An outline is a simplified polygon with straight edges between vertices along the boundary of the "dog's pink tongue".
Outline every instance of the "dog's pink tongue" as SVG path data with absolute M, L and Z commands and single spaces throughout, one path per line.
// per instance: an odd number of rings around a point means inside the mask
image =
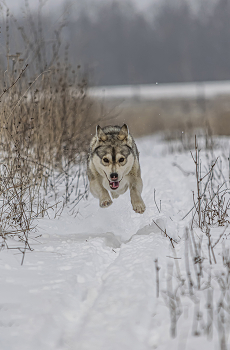
M 118 188 L 119 186 L 119 182 L 115 182 L 117 181 L 113 182 L 110 182 L 110 186 L 114 189 Z

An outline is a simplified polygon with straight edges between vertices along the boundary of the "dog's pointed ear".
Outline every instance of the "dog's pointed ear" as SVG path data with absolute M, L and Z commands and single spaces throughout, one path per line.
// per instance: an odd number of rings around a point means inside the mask
M 100 140 L 105 141 L 107 140 L 107 136 L 106 135 L 103 131 L 101 127 L 98 125 L 97 124 L 96 131 L 97 139 Z
M 121 128 L 119 134 L 118 133 L 118 138 L 121 142 L 122 141 L 128 138 L 129 132 L 128 127 L 125 123 Z

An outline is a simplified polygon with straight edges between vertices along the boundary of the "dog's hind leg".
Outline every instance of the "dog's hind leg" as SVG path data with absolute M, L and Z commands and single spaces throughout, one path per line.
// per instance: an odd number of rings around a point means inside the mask
M 111 195 L 113 199 L 115 199 L 119 197 L 119 194 L 115 192 L 111 192 Z

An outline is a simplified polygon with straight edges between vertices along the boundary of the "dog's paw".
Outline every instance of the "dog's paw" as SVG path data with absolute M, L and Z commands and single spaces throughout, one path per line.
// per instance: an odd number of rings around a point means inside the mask
M 103 208 L 109 207 L 109 206 L 113 203 L 111 199 L 107 199 L 100 201 L 100 207 Z
M 133 209 L 136 213 L 143 214 L 146 208 L 146 207 L 143 201 L 140 201 L 132 203 Z

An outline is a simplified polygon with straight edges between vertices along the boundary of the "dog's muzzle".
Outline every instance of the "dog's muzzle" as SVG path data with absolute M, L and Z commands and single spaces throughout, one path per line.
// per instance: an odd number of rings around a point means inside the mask
M 109 181 L 110 188 L 113 190 L 115 190 L 119 187 L 119 183 L 121 182 L 117 181 Z
M 118 180 L 118 174 L 114 173 L 113 173 L 110 175 L 111 179 L 115 179 L 111 181 L 110 181 L 105 171 L 104 172 L 106 177 L 109 182 L 110 187 L 112 190 L 116 190 L 119 186 L 120 182 L 122 179 L 120 181 L 116 181 Z
M 118 174 L 115 172 L 111 173 L 110 176 L 111 182 L 109 179 L 109 184 L 111 189 L 114 190 L 115 190 L 119 187 Z

